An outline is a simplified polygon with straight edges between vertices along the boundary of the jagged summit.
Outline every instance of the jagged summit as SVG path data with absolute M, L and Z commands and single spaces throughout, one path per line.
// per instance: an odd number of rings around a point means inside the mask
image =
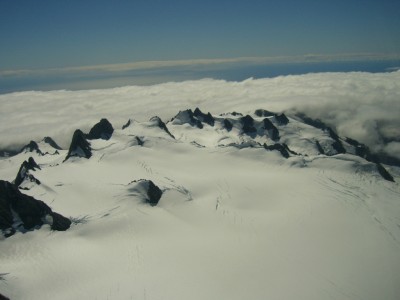
M 113 134 L 114 130 L 111 124 L 107 119 L 103 118 L 97 123 L 93 126 L 88 134 L 83 133 L 79 128 L 74 133 L 72 139 L 67 156 L 65 160 L 67 160 L 71 157 L 77 157 L 90 158 L 92 155 L 92 150 L 90 142 L 87 140 L 91 140 L 100 139 L 109 140 Z
M 303 114 L 296 114 L 293 119 L 288 118 L 284 113 L 276 113 L 263 109 L 256 110 L 253 115 L 244 115 L 238 112 L 222 114 L 218 116 L 213 116 L 209 113 L 205 114 L 196 108 L 194 113 L 189 109 L 184 111 L 180 111 L 170 122 L 173 127 L 188 124 L 194 128 L 198 128 L 202 133 L 195 137 L 194 144 L 199 145 L 204 145 L 214 140 L 214 145 L 223 147 L 232 146 L 241 149 L 245 147 L 258 148 L 263 148 L 269 151 L 278 151 L 285 158 L 292 156 L 312 156 L 319 155 L 332 156 L 346 153 L 359 156 L 376 165 L 376 169 L 383 178 L 390 181 L 394 180 L 390 174 L 370 152 L 361 144 L 351 139 L 343 139 L 339 137 L 335 131 L 320 120 L 315 120 Z M 208 124 L 216 129 L 205 129 L 203 124 Z M 212 123 L 205 122 L 207 116 L 207 120 L 212 120 Z M 186 133 L 181 133 L 184 138 Z M 187 135 L 188 141 L 191 137 Z
M 394 178 L 380 161 L 377 155 L 373 154 L 366 146 L 350 138 L 342 138 L 330 127 L 320 120 L 311 118 L 303 114 L 297 114 L 292 117 L 262 109 L 258 109 L 252 114 L 244 114 L 237 112 L 213 115 L 209 112 L 204 113 L 197 106 L 194 110 L 190 109 L 182 110 L 168 122 L 164 123 L 158 116 L 154 116 L 147 122 L 137 122 L 133 123 L 131 119 L 124 125 L 121 133 L 130 147 L 137 146 L 152 147 L 156 146 L 155 139 L 165 139 L 167 135 L 176 141 L 185 142 L 200 148 L 234 147 L 238 149 L 253 148 L 279 152 L 283 158 L 298 157 L 330 157 L 342 154 L 358 156 L 370 163 L 374 164 L 377 171 L 383 179 L 394 182 Z M 91 158 L 93 151 L 90 140 L 102 139 L 107 141 L 112 137 L 114 130 L 110 122 L 104 118 L 94 125 L 87 135 L 79 129 L 75 131 L 65 160 L 71 157 L 78 157 Z M 32 151 L 42 155 L 41 147 L 32 140 L 28 145 L 24 147 L 24 151 Z M 19 184 L 28 178 L 33 182 L 40 183 L 29 172 L 27 176 L 17 177 L 15 181 Z M 62 149 L 50 138 L 46 137 L 42 142 L 46 143 L 54 149 Z M 27 166 L 21 167 L 20 173 L 26 175 L 23 171 Z
M 196 108 L 193 113 L 193 117 L 194 116 L 200 121 L 204 123 L 206 123 L 211 126 L 214 126 L 215 119 L 213 117 L 209 112 L 206 114 L 202 112 L 199 108 Z
M 100 139 L 109 140 L 111 137 L 114 131 L 114 129 L 112 125 L 107 119 L 104 118 L 100 120 L 100 122 L 94 125 L 86 136 L 87 139 L 91 140 L 96 139 Z
M 186 109 L 188 110 L 180 111 L 171 121 L 171 122 L 173 125 L 177 125 L 188 124 L 197 128 L 202 129 L 203 127 L 201 120 L 194 116 L 194 114 L 192 110 L 190 109 Z
M 69 159 L 71 157 L 79 157 L 90 158 L 92 155 L 92 151 L 90 143 L 87 141 L 86 136 L 80 129 L 77 129 L 74 133 L 72 139 L 67 156 L 65 160 Z
M 39 148 L 38 144 L 34 141 L 30 141 L 29 144 L 26 145 L 22 147 L 23 148 L 19 151 L 22 153 L 23 152 L 35 152 L 41 155 L 43 155 L 42 151 Z
M 163 130 L 171 137 L 174 139 L 175 139 L 174 135 L 172 134 L 171 133 L 164 122 L 158 116 L 154 116 L 148 121 L 153 122 L 157 125 L 155 126 L 157 126 Z
M 28 161 L 24 161 L 21 165 L 21 166 L 14 181 L 15 186 L 20 186 L 24 181 L 33 182 L 37 184 L 41 184 L 41 182 L 37 179 L 29 172 L 30 170 L 34 171 L 37 169 L 41 169 L 40 167 L 35 161 L 32 157 L 29 157 Z
M 19 153 L 25 153 L 32 152 L 37 154 L 41 156 L 48 155 L 52 155 L 59 154 L 58 150 L 62 150 L 62 148 L 50 137 L 45 137 L 39 142 L 34 141 L 30 141 L 27 145 L 23 146 L 20 151 L 16 152 L 11 152 L 12 154 L 10 155 L 15 155 Z

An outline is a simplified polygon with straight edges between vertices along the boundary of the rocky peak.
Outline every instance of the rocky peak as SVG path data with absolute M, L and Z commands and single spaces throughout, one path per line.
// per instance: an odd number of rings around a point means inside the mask
M 278 130 L 268 118 L 264 118 L 263 123 L 263 127 L 268 133 L 269 137 L 273 140 L 279 140 L 279 132 Z
M 86 138 L 90 140 L 95 139 L 102 139 L 106 140 L 110 139 L 114 131 L 114 130 L 111 124 L 107 119 L 104 118 L 100 120 L 100 122 L 94 125 L 86 136 Z
M 202 122 L 206 123 L 211 126 L 214 126 L 215 120 L 209 112 L 206 114 L 202 112 L 199 108 L 196 108 L 193 114 L 196 118 Z
M 242 124 L 242 129 L 244 134 L 251 135 L 256 133 L 257 131 L 257 130 L 254 126 L 254 120 L 250 115 L 246 115 L 246 116 L 240 118 L 240 120 Z
M 36 152 L 40 155 L 44 155 L 43 154 L 39 148 L 38 144 L 34 141 L 30 141 L 29 144 L 25 145 L 20 151 L 21 153 L 24 152 Z
M 33 175 L 29 173 L 29 170 L 35 171 L 37 169 L 41 169 L 40 167 L 35 161 L 32 157 L 29 157 L 28 161 L 24 161 L 21 165 L 16 177 L 14 181 L 15 186 L 20 186 L 24 180 L 28 180 L 37 184 L 40 184 L 40 181 L 33 176 Z
M 174 135 L 172 135 L 164 122 L 157 116 L 153 116 L 150 120 L 151 122 L 155 122 L 157 126 L 163 130 L 170 136 L 174 139 L 175 139 Z
M 86 137 L 84 133 L 79 129 L 77 129 L 74 133 L 72 139 L 69 150 L 67 156 L 65 160 L 66 160 L 71 157 L 79 157 L 90 158 L 92 155 L 90 143 L 86 140 Z
M 46 137 L 42 140 L 46 143 L 49 144 L 49 145 L 57 150 L 62 150 L 62 148 L 50 137 Z

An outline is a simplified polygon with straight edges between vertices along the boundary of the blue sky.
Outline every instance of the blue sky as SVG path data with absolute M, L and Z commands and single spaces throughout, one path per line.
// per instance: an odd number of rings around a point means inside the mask
M 145 61 L 158 61 L 252 57 L 296 56 L 311 54 L 332 55 L 366 53 L 385 55 L 400 54 L 400 0 L 304 0 L 262 0 L 204 0 L 200 1 L 182 0 L 50 0 L 0 0 L 0 72 L 18 70 L 30 70 L 130 63 Z

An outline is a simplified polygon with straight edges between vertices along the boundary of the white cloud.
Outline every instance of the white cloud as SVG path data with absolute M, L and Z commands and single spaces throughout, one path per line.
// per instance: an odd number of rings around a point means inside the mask
M 36 92 L 25 92 L 0 95 L 0 148 L 28 143 L 30 139 L 38 140 L 47 135 L 51 136 L 64 147 L 68 147 L 73 131 L 78 128 L 87 130 L 102 117 L 107 117 L 115 127 L 120 127 L 131 117 L 144 121 L 154 115 L 158 115 L 167 121 L 180 110 L 198 106 L 203 110 L 217 114 L 230 111 L 251 112 L 260 107 L 274 111 L 302 111 L 314 118 L 319 118 L 337 129 L 340 135 L 352 137 L 367 144 L 375 150 L 385 150 L 400 158 L 396 143 L 385 146 L 386 141 L 399 141 L 400 137 L 400 72 L 375 74 L 367 73 L 322 73 L 297 76 L 283 76 L 269 79 L 247 80 L 240 82 L 230 82 L 208 79 L 193 81 L 160 84 L 151 86 L 132 86 L 101 90 Z

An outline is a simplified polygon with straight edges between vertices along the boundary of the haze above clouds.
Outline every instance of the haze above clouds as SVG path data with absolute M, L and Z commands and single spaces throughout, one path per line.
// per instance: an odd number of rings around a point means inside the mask
M 106 117 L 116 127 L 121 127 L 130 117 L 143 122 L 156 114 L 167 121 L 182 109 L 199 107 L 204 111 L 209 111 L 215 114 L 230 111 L 236 111 L 244 113 L 252 113 L 255 109 L 262 108 L 273 111 L 285 111 L 289 113 L 304 112 L 311 117 L 320 119 L 336 129 L 340 135 L 351 137 L 369 145 L 375 151 L 384 150 L 389 154 L 400 158 L 399 148 L 400 144 L 400 71 L 389 73 L 324 73 L 295 76 L 284 76 L 267 79 L 251 79 L 240 82 L 232 82 L 208 79 L 193 81 L 160 84 L 151 86 L 130 86 L 112 89 L 76 91 L 23 92 L 0 95 L 2 106 L 0 113 L 0 133 L 2 137 L 0 148 L 19 147 L 32 140 L 39 140 L 46 136 L 51 136 L 64 147 L 68 147 L 74 130 L 79 128 L 86 132 L 101 118 Z

